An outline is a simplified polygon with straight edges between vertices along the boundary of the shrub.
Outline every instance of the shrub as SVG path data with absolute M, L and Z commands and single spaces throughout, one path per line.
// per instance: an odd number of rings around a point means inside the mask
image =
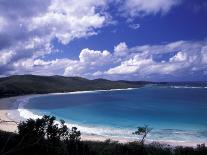
M 20 123 L 18 126 L 19 135 L 22 137 L 29 137 L 42 138 L 46 138 L 47 140 L 56 141 L 62 140 L 62 141 L 66 140 L 77 141 L 75 142 L 80 141 L 81 134 L 80 131 L 78 131 L 76 127 L 72 127 L 71 131 L 65 124 L 65 121 L 61 120 L 60 119 L 60 124 L 55 123 L 56 118 L 53 116 L 49 116 L 45 115 L 41 118 L 39 118 L 35 120 L 33 119 L 28 119 L 27 121 L 21 122 Z

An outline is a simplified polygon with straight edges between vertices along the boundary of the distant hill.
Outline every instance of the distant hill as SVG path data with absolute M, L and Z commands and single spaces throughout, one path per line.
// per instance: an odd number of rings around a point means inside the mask
M 0 98 L 4 97 L 21 95 L 30 94 L 42 94 L 46 93 L 65 92 L 81 91 L 92 90 L 103 90 L 116 89 L 133 88 L 137 88 L 145 85 L 150 83 L 151 82 L 141 81 L 112 81 L 104 79 L 100 79 L 90 80 L 83 78 L 79 77 L 75 77 L 53 76 L 46 76 L 26 75 L 16 75 L 12 76 L 0 78 Z

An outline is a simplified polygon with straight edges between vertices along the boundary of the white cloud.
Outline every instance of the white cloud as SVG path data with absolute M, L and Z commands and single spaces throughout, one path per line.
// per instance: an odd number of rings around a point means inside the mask
M 125 0 L 121 9 L 122 12 L 124 12 L 124 15 L 127 16 L 135 17 L 138 16 L 143 16 L 151 14 L 155 14 L 159 13 L 164 14 L 168 12 L 171 8 L 180 3 L 180 0 Z
M 14 52 L 10 50 L 11 51 L 1 51 L 0 54 L 0 66 L 2 66 L 7 64 L 11 61 L 12 57 L 16 54 Z
M 125 61 L 120 64 L 122 65 L 112 68 L 111 68 L 105 73 L 108 74 L 112 74 L 110 75 L 117 74 L 132 74 L 136 73 L 145 65 L 149 65 L 153 63 L 152 59 L 144 59 L 140 58 L 137 54 L 135 57 Z
M 36 57 L 24 59 L 19 60 L 13 63 L 13 69 L 10 73 L 14 74 L 23 73 L 28 73 L 46 75 L 50 75 L 56 74 L 68 76 L 80 76 L 88 78 L 100 78 L 120 79 L 143 80 L 160 80 L 164 79 L 168 77 L 167 79 L 187 78 L 188 81 L 190 77 L 191 78 L 196 78 L 201 74 L 206 75 L 207 65 L 207 59 L 206 54 L 207 50 L 207 40 L 194 42 L 190 41 L 179 41 L 166 44 L 156 45 L 147 45 L 137 46 L 130 48 L 127 47 L 126 43 L 121 43 L 118 45 L 124 44 L 128 52 L 126 56 L 122 57 L 116 54 L 117 51 L 111 52 L 105 50 L 101 51 L 86 49 L 81 50 L 78 60 L 72 60 L 67 58 L 48 61 Z M 5 59 L 4 64 L 11 61 L 11 54 L 0 56 Z M 118 51 L 122 48 L 118 48 Z
M 207 42 L 205 41 L 196 42 L 184 41 L 179 41 L 161 45 L 148 45 L 138 46 L 131 48 L 127 48 L 129 53 L 124 57 L 120 58 L 120 56 L 116 54 L 117 50 L 114 54 L 105 54 L 111 57 L 105 57 L 104 52 L 85 49 L 81 51 L 79 60 L 73 61 L 65 70 L 64 75 L 77 76 L 83 76 L 89 78 L 95 77 L 93 78 L 101 77 L 114 79 L 123 79 L 123 78 L 135 80 L 160 80 L 160 78 L 166 79 L 165 77 L 177 79 L 177 78 L 185 76 L 189 78 L 195 77 L 199 76 L 196 74 L 204 74 L 207 69 L 207 65 L 204 65 L 203 63 L 205 59 L 204 54 L 206 52 L 206 48 Z M 156 56 L 164 55 L 169 53 L 169 56 L 165 56 L 163 60 L 156 61 Z M 104 61 L 106 63 L 100 63 Z
M 91 75 L 95 76 L 93 77 L 98 77 L 103 75 L 103 72 L 99 71 L 97 71 Z
M 120 43 L 116 46 L 114 48 L 114 52 L 116 56 L 126 56 L 128 52 L 128 48 L 125 42 L 122 42 Z
M 33 69 L 34 63 L 33 59 L 23 59 L 19 61 L 14 63 L 14 65 L 13 63 L 14 67 L 20 69 L 20 68 L 24 68 L 25 70 L 29 70 Z
M 170 62 L 175 62 L 186 61 L 187 59 L 187 53 L 183 52 L 178 52 L 175 56 L 170 58 Z
M 26 73 L 46 75 L 55 74 L 70 76 L 83 76 L 88 78 L 95 77 L 115 78 L 120 79 L 124 78 L 133 79 L 158 78 L 154 74 L 162 76 L 174 76 L 193 75 L 197 73 L 206 73 L 207 67 L 207 41 L 178 41 L 166 44 L 134 46 L 130 49 L 124 41 L 114 47 L 114 52 L 105 50 L 102 51 L 85 48 L 80 52 L 79 59 L 73 60 L 68 58 L 56 59 L 50 61 L 43 59 L 47 54 L 51 54 L 55 50 L 52 44 L 52 40 L 56 39 L 63 44 L 69 44 L 72 40 L 87 37 L 98 34 L 98 30 L 108 24 L 114 23 L 113 16 L 109 14 L 108 8 L 111 3 L 117 4 L 118 10 L 128 19 L 148 15 L 159 14 L 165 14 L 173 7 L 179 4 L 180 0 L 115 0 L 82 0 L 77 2 L 76 0 L 29 0 L 20 0 L 14 5 L 12 1 L 4 0 L 0 2 L 0 76 L 6 74 L 22 74 Z M 129 27 L 136 29 L 141 25 L 131 23 Z
M 140 24 L 131 24 L 128 26 L 132 29 L 136 30 L 140 28 Z
M 0 16 L 0 31 L 4 31 L 3 30 L 7 24 L 7 23 L 4 18 Z
M 87 48 L 85 49 L 83 49 L 80 54 L 79 57 L 80 58 L 80 62 L 90 63 L 93 64 L 97 63 L 100 64 L 104 63 L 104 62 L 109 60 L 111 57 L 111 55 L 109 51 L 105 50 L 101 52 L 102 51 L 97 51 L 91 50 Z
M 166 0 L 166 2 L 154 0 L 156 4 L 148 4 L 144 1 L 130 1 L 137 6 L 138 11 L 130 5 L 128 1 L 112 0 L 81 0 L 77 2 L 76 0 L 20 0 L 16 3 L 8 0 L 2 0 L 0 3 L 0 56 L 5 58 L 1 62 L 0 75 L 7 74 L 15 74 L 22 71 L 23 73 L 30 72 L 41 73 L 38 72 L 39 66 L 45 66 L 41 69 L 44 69 L 52 65 L 54 66 L 59 64 L 61 60 L 55 61 L 57 60 L 47 61 L 43 61 L 42 58 L 56 50 L 52 43 L 56 39 L 62 44 L 68 44 L 73 40 L 81 38 L 84 38 L 99 34 L 99 29 L 110 24 L 116 23 L 110 13 L 109 6 L 115 4 L 116 6 L 115 12 L 119 13 L 121 7 L 127 18 L 132 16 L 131 11 L 137 14 L 135 16 L 139 15 L 143 10 L 147 14 L 154 14 L 153 8 L 157 8 L 163 12 L 164 8 L 159 9 L 158 4 L 162 3 L 165 7 L 167 6 L 171 7 L 170 0 Z M 128 46 L 124 43 L 120 43 L 115 49 L 114 55 L 109 53 L 108 51 L 97 51 L 89 50 L 84 52 L 82 51 L 80 55 L 80 60 L 82 67 L 81 71 L 85 69 L 84 66 L 88 65 L 91 74 L 95 69 L 95 65 L 104 66 L 100 71 L 101 72 L 106 69 L 113 66 L 118 62 L 122 61 L 122 57 L 127 56 Z M 14 55 L 6 54 L 2 51 L 13 51 Z M 60 73 L 64 72 L 62 68 L 60 72 L 53 70 L 54 71 Z M 137 29 L 139 25 L 134 25 Z M 76 61 L 74 62 L 70 65 L 76 64 Z M 67 64 L 64 58 L 64 64 Z M 133 8 L 128 10 L 131 6 Z M 66 58 L 70 63 L 72 62 Z M 119 56 L 119 59 L 115 58 Z M 93 65 L 93 67 L 89 66 Z
M 13 64 L 14 70 L 11 71 L 10 74 L 30 74 L 47 75 L 52 75 L 56 74 L 59 75 L 63 75 L 65 68 L 67 67 L 74 62 L 75 62 L 74 60 L 66 59 L 59 59 L 48 61 L 47 61 L 40 59 L 33 59 L 30 58 L 26 59 L 22 59 L 14 63 Z
M 101 75 L 101 71 L 97 72 L 98 69 L 102 70 L 109 65 L 111 65 L 113 64 L 113 60 L 112 56 L 110 52 L 106 50 L 102 51 L 97 51 L 86 48 L 87 49 L 83 49 L 80 53 L 78 62 L 77 60 L 76 60 L 71 63 L 70 64 L 69 66 L 65 68 L 64 75 L 67 76 L 82 76 L 91 78 L 89 77 L 91 76 L 97 76 Z
M 12 58 L 13 63 L 8 63 L 5 68 L 1 67 L 0 70 L 0 74 L 15 73 L 11 71 L 17 69 L 17 65 L 26 73 L 26 68 L 30 70 L 34 69 L 33 62 L 35 59 L 39 59 L 52 52 L 57 50 L 53 48 L 52 40 L 57 39 L 63 44 L 68 44 L 72 40 L 80 38 L 87 37 L 98 34 L 97 29 L 101 28 L 111 20 L 105 11 L 105 8 L 107 4 L 107 0 L 83 0 L 78 2 L 75 0 L 66 1 L 64 0 L 29 0 L 19 0 L 17 4 L 6 0 L 4 0 L 0 2 L 0 53 L 11 50 L 16 53 Z M 0 63 L 3 64 L 3 61 Z
M 78 2 L 74 0 L 69 1 L 59 0 L 54 0 L 50 6 L 49 7 L 47 12 L 46 13 L 39 16 L 32 17 L 32 21 L 29 26 L 29 30 L 32 31 L 38 30 L 39 28 L 43 29 L 53 37 L 57 37 L 59 41 L 64 44 L 67 44 L 72 40 L 76 38 L 80 38 L 90 36 L 96 34 L 96 33 L 95 29 L 98 28 L 102 27 L 106 21 L 107 20 L 105 16 L 100 14 L 96 12 L 96 7 L 102 6 L 105 5 L 105 1 L 101 0 L 103 1 L 87 0 Z
M 207 46 L 203 46 L 205 47 L 202 47 L 201 53 L 202 55 L 202 62 L 203 64 L 207 64 Z
M 207 41 L 194 42 L 188 41 L 178 41 L 167 44 L 161 45 L 151 45 L 153 46 L 148 45 L 138 46 L 128 49 L 129 53 L 126 59 L 122 60 L 120 65 L 110 68 L 104 73 L 113 76 L 122 75 L 117 77 L 123 77 L 121 76 L 126 74 L 127 78 L 139 78 L 144 79 L 150 77 L 150 79 L 155 79 L 160 77 L 171 76 L 172 80 L 174 76 L 182 77 L 185 76 L 194 76 L 195 79 L 197 73 L 202 74 L 207 70 L 207 65 L 203 65 L 206 63 L 206 48 Z M 156 57 L 160 57 L 160 56 L 164 57 L 157 62 Z

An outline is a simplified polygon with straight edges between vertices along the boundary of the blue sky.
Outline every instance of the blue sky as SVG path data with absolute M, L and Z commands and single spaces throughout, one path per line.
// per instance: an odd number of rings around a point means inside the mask
M 98 78 L 133 80 L 170 81 L 203 81 L 207 79 L 207 0 L 100 0 L 83 0 L 79 1 L 71 0 L 33 0 L 29 1 L 25 0 L 2 0 L 0 3 L 0 76 L 19 74 L 53 75 L 76 76 L 80 76 L 92 79 Z
M 55 44 L 58 48 L 67 51 L 72 51 L 74 52 L 63 53 L 73 57 L 78 57 L 79 53 L 83 48 L 87 47 L 92 49 L 101 50 L 107 49 L 112 51 L 115 45 L 119 43 L 124 41 L 131 47 L 138 45 L 149 44 L 158 44 L 167 42 L 171 42 L 179 40 L 204 40 L 207 36 L 207 7 L 201 3 L 205 3 L 205 0 L 201 1 L 189 0 L 187 2 L 183 1 L 182 5 L 180 5 L 170 11 L 164 15 L 156 14 L 158 15 L 149 15 L 145 17 L 136 17 L 132 23 L 125 22 L 127 19 L 118 16 L 115 19 L 118 23 L 114 25 L 107 26 L 101 29 L 99 35 L 93 36 L 86 39 L 85 38 L 76 40 L 71 42 L 70 45 L 62 46 L 56 40 Z M 139 24 L 141 28 L 135 29 L 130 28 L 129 26 L 135 24 Z M 193 11 L 195 5 L 199 5 L 201 7 L 199 10 Z

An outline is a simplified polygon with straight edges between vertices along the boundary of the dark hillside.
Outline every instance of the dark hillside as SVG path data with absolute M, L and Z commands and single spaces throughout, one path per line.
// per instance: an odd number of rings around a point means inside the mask
M 25 75 L 13 75 L 15 76 L 3 77 L 5 78 L 0 78 L 0 97 L 4 97 L 21 95 L 30 94 L 41 94 L 46 93 L 65 92 L 80 91 L 89 90 L 98 90 L 105 89 L 103 90 L 114 89 L 135 88 L 140 87 L 148 83 L 143 81 L 139 82 L 123 81 L 112 81 L 104 79 L 100 79 L 90 80 L 83 78 L 79 77 L 75 77 L 53 76 L 47 76 Z

